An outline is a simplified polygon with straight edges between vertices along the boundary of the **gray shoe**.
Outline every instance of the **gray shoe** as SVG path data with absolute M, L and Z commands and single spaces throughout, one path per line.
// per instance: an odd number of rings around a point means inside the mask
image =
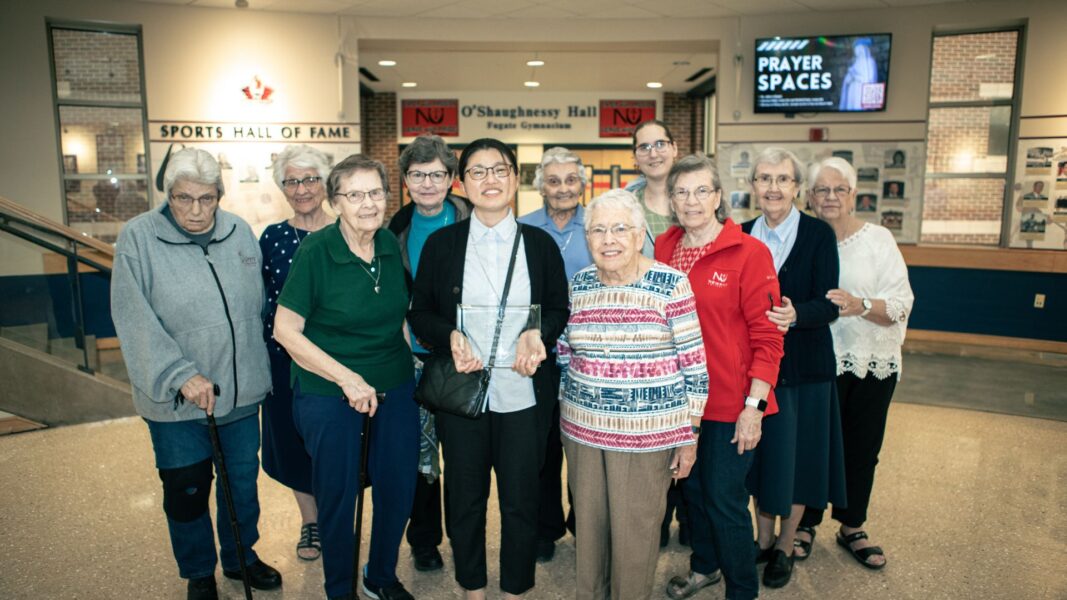
M 666 588 L 666 592 L 669 597 L 674 600 L 683 600 L 689 598 L 702 589 L 713 585 L 719 582 L 722 578 L 720 570 L 717 570 L 708 575 L 703 575 L 690 571 L 686 577 L 678 576 L 672 577 Z

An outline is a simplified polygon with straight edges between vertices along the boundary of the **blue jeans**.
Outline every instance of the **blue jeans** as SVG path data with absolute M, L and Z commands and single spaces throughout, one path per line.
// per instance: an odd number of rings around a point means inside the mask
M 259 558 L 252 547 L 259 540 L 258 521 L 260 513 L 257 488 L 259 469 L 258 453 L 260 442 L 259 418 L 256 413 L 237 421 L 219 426 L 218 430 L 247 564 L 253 564 Z M 193 465 L 214 457 L 207 424 L 195 421 L 157 422 L 146 420 L 153 445 L 157 469 L 174 469 Z M 201 517 L 189 522 L 180 522 L 167 518 L 173 553 L 178 564 L 180 576 L 189 579 L 213 576 L 218 561 L 210 512 L 206 511 Z M 220 485 L 215 486 L 217 506 L 216 522 L 223 570 L 238 571 L 240 566 L 224 493 Z
M 720 568 L 726 583 L 726 598 L 732 600 L 749 600 L 758 597 L 759 585 L 754 553 L 752 520 L 748 508 L 749 495 L 744 483 L 753 459 L 753 451 L 738 455 L 736 444 L 729 443 L 735 432 L 735 424 L 704 420 L 699 438 L 696 462 L 684 486 L 684 493 L 689 509 L 689 524 L 691 531 L 691 570 L 707 576 Z
M 361 431 L 365 415 L 354 410 L 342 397 L 305 394 L 297 385 L 294 389 L 294 423 L 312 459 L 312 488 L 318 510 L 326 593 L 328 597 L 341 596 L 351 592 L 354 543 L 354 510 L 359 489 L 359 473 L 361 461 Z M 418 408 L 413 399 L 414 382 L 410 381 L 388 391 L 371 422 L 368 470 L 374 506 L 366 581 L 375 586 L 387 586 L 395 583 L 399 546 L 411 511 L 415 488 L 418 456 Z

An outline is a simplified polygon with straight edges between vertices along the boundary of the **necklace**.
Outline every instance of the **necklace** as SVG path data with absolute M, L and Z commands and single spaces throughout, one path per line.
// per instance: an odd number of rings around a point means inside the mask
M 368 277 L 372 279 L 374 283 L 373 289 L 376 294 L 380 294 L 380 287 L 379 283 L 381 272 L 374 266 L 376 261 L 380 260 L 376 257 L 371 260 L 371 267 L 369 270 L 360 262 L 356 263 L 361 267 Z M 373 276 L 372 273 L 376 273 Z

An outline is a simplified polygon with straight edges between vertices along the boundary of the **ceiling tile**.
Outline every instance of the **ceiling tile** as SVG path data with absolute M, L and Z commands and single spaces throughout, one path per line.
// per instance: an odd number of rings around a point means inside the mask
M 872 9 L 885 8 L 886 6 L 883 0 L 795 0 L 800 4 L 811 9 L 820 11 L 843 10 L 851 10 Z
M 775 13 L 789 13 L 810 12 L 800 3 L 804 0 L 714 0 L 715 4 L 741 15 L 759 15 Z
M 723 5 L 718 0 L 695 2 L 691 0 L 656 0 L 652 2 L 638 1 L 630 6 L 642 8 L 668 18 L 711 18 L 736 16 L 739 12 Z

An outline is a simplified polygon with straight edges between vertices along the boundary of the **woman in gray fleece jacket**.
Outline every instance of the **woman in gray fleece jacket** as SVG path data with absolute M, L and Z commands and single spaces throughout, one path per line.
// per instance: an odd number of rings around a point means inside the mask
M 281 574 L 258 559 L 252 547 L 258 539 L 259 506 L 257 492 L 259 433 L 257 408 L 271 387 L 267 350 L 263 343 L 261 314 L 264 304 L 260 249 L 250 227 L 239 217 L 217 208 L 223 192 L 220 168 L 209 152 L 190 148 L 171 154 L 164 177 L 166 203 L 129 221 L 117 241 L 111 291 L 112 314 L 131 381 L 135 408 L 147 423 L 163 488 L 163 506 L 180 575 L 188 581 L 188 598 L 218 598 L 214 577 L 217 560 L 215 541 L 208 505 L 212 475 L 212 451 L 205 414 L 214 414 L 225 455 L 241 537 L 253 587 L 269 590 L 281 586 Z M 226 505 L 218 489 L 217 533 L 224 576 L 241 580 L 241 571 Z

